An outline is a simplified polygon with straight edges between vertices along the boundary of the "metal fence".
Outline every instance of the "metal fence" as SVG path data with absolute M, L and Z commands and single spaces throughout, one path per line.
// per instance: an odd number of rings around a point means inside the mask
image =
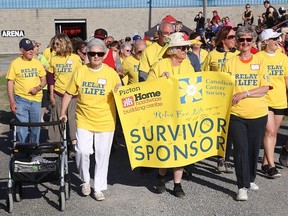
M 0 0 L 0 9 L 37 9 L 60 8 L 145 8 L 149 7 L 156 8 L 162 8 L 185 7 L 203 7 L 203 0 L 83 0 L 22 0 Z M 249 3 L 252 5 L 256 5 L 263 4 L 263 0 L 250 0 L 246 1 L 236 0 L 207 0 L 207 7 L 218 6 L 240 6 Z M 287 0 L 272 0 L 269 2 L 273 5 L 281 5 L 287 4 Z

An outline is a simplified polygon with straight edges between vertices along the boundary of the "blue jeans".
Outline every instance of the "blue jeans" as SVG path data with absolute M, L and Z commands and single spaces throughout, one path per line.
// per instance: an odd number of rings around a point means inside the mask
M 18 121 L 23 122 L 40 122 L 41 120 L 41 102 L 37 102 L 28 100 L 19 96 L 15 95 L 15 102 L 17 107 L 16 114 Z M 18 141 L 21 143 L 27 142 L 28 134 L 28 127 L 17 127 L 17 131 Z M 39 143 L 40 133 L 40 127 L 30 127 L 30 138 L 29 142 L 32 143 Z

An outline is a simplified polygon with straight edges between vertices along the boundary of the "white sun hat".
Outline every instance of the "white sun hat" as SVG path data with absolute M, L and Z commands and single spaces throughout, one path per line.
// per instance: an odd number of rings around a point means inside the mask
M 273 29 L 265 29 L 265 31 L 264 29 L 260 35 L 260 38 L 261 42 L 262 42 L 271 38 L 275 38 L 279 37 L 282 33 L 275 32 Z
M 184 39 L 184 34 L 179 32 L 176 32 L 172 34 L 167 38 L 168 40 L 168 47 L 183 46 L 188 46 L 192 45 L 192 43 Z

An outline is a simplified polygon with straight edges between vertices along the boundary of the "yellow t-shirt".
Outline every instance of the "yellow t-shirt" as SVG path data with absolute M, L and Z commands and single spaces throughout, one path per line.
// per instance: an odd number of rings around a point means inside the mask
M 82 62 L 79 56 L 75 54 L 71 54 L 70 56 L 65 56 L 67 57 L 61 56 L 56 56 L 58 55 L 53 56 L 50 63 L 49 72 L 54 73 L 54 78 L 55 82 L 54 86 L 54 90 L 62 94 L 64 94 L 67 88 L 67 86 L 71 79 L 73 74 L 76 70 L 78 67 L 82 66 Z
M 167 48 L 161 46 L 156 42 L 147 47 L 141 55 L 139 66 L 139 70 L 145 72 L 149 72 L 151 67 L 157 62 L 162 59 L 162 57 L 164 54 Z
M 202 66 L 203 65 L 206 58 L 208 54 L 208 51 L 204 49 L 201 48 L 200 53 L 200 65 Z
M 123 72 L 125 76 L 128 76 L 128 84 L 138 83 L 139 79 L 138 77 L 139 69 L 139 60 L 137 59 L 133 56 L 129 56 L 124 60 L 122 64 Z
M 234 52 L 220 52 L 215 49 L 208 53 L 208 54 L 202 66 L 202 71 L 223 71 L 223 68 L 226 61 L 232 57 L 238 55 L 239 53 L 238 49 Z
M 29 92 L 32 87 L 40 86 L 41 82 L 40 77 L 46 76 L 46 72 L 41 62 L 34 58 L 33 57 L 31 61 L 26 61 L 21 58 L 23 57 L 19 57 L 12 61 L 8 70 L 6 77 L 7 80 L 13 80 L 14 82 L 14 94 L 24 98 L 31 101 L 41 102 L 42 100 L 42 91 L 40 91 L 35 95 L 30 94 Z
M 117 84 L 121 84 L 120 79 L 116 71 L 103 63 L 103 67 L 97 71 L 90 69 L 86 64 L 77 69 L 71 81 L 68 86 L 67 91 L 70 94 L 74 95 L 78 93 L 77 105 L 76 112 L 76 118 L 77 128 L 80 128 L 96 132 L 107 132 L 115 130 L 116 116 L 116 110 L 114 101 L 113 92 L 112 92 Z
M 51 53 L 51 48 L 50 47 L 46 48 L 43 52 L 43 55 L 47 60 L 50 64 L 50 62 L 52 57 L 56 55 L 55 51 L 53 50 Z
M 274 89 L 269 90 L 267 94 L 266 93 L 266 98 L 268 102 L 268 106 L 273 108 L 276 109 L 283 109 L 287 108 L 286 82 L 285 79 L 288 75 L 288 57 L 284 54 L 280 52 L 276 52 L 274 56 L 268 55 L 265 51 L 261 51 L 256 54 L 255 55 L 259 57 L 264 68 L 268 72 L 269 76 L 269 80 L 270 84 L 273 88 Z
M 227 61 L 224 67 L 224 71 L 231 73 L 235 81 L 234 94 L 261 87 L 262 86 L 269 86 L 268 78 L 268 73 L 264 69 L 259 58 L 257 56 L 253 56 L 252 60 L 248 63 L 244 63 L 240 60 L 239 56 L 235 56 Z M 248 97 L 241 100 L 235 105 L 233 105 L 231 109 L 231 113 L 239 117 L 246 119 L 253 119 L 257 118 L 262 117 L 268 114 L 268 106 L 267 102 L 265 95 L 261 97 Z
M 161 77 L 164 72 L 169 72 L 171 76 L 180 74 L 189 73 L 195 72 L 189 60 L 185 59 L 182 62 L 179 66 L 172 66 L 172 64 L 170 58 L 163 58 L 165 59 L 161 60 L 154 65 L 151 69 L 148 75 L 147 80 L 147 81 Z

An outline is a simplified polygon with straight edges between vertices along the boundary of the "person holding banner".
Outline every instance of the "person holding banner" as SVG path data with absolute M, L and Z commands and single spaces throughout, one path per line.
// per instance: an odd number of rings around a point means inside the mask
M 172 34 L 168 38 L 168 42 L 167 47 L 168 47 L 165 53 L 166 58 L 163 59 L 156 63 L 151 69 L 148 74 L 147 81 L 158 78 L 163 77 L 168 77 L 176 75 L 186 73 L 193 73 L 195 72 L 190 62 L 186 57 L 188 49 L 191 44 L 190 42 L 184 40 L 184 36 L 181 32 L 177 32 Z M 185 195 L 181 185 L 181 181 L 183 173 L 183 167 L 173 168 L 173 175 L 174 187 L 173 192 L 176 197 L 184 197 Z M 167 169 L 160 168 L 158 174 L 156 184 L 156 193 L 162 193 L 166 191 L 165 182 L 166 182 L 165 177 Z
M 268 115 L 268 121 L 266 126 L 266 130 L 263 142 L 264 150 L 263 163 L 261 169 L 264 174 L 269 178 L 277 178 L 281 176 L 277 169 L 275 165 L 274 158 L 274 152 L 276 144 L 277 136 L 278 131 L 284 117 L 287 113 L 287 98 L 286 91 L 288 84 L 288 59 L 286 55 L 280 52 L 277 52 L 278 48 L 278 44 L 281 33 L 276 32 L 272 29 L 265 29 L 260 35 L 260 40 L 264 46 L 264 50 L 256 54 L 258 56 L 262 59 L 262 64 L 268 72 L 271 83 L 273 87 L 267 94 L 266 97 L 268 101 L 269 110 Z
M 220 29 L 217 34 L 216 41 L 216 49 L 215 49 L 209 53 L 204 62 L 202 69 L 204 71 L 222 71 L 225 63 L 227 60 L 239 54 L 239 52 L 235 47 L 235 33 L 234 29 L 230 26 L 225 26 Z M 231 139 L 228 134 L 228 140 L 226 144 L 226 149 L 225 158 L 222 158 L 218 160 L 217 167 L 218 172 L 233 173 L 231 164 L 230 163 L 230 156 L 232 156 L 232 143 Z
M 96 163 L 94 169 L 94 195 L 97 201 L 103 201 L 105 197 L 102 191 L 107 189 L 107 179 L 109 160 L 115 127 L 116 121 L 116 110 L 112 91 L 117 89 L 121 85 L 121 81 L 116 71 L 112 68 L 103 63 L 103 59 L 107 50 L 106 46 L 102 40 L 94 38 L 87 42 L 87 51 L 89 63 L 78 68 L 72 78 L 68 86 L 63 98 L 60 119 L 67 119 L 66 113 L 69 103 L 72 99 L 73 95 L 78 94 L 76 113 L 76 122 L 77 126 L 76 133 L 77 142 L 76 147 L 76 162 L 80 177 L 83 182 L 82 187 L 82 194 L 87 196 L 91 193 L 89 168 L 90 166 L 90 156 L 95 149 L 95 159 Z
M 259 154 L 259 150 L 264 136 L 268 113 L 268 104 L 265 96 L 269 89 L 268 74 L 267 72 L 261 64 L 261 59 L 257 56 L 253 56 L 250 51 L 254 41 L 256 40 L 257 34 L 249 24 L 243 27 L 239 27 L 236 33 L 236 39 L 237 47 L 239 47 L 240 54 L 228 60 L 224 67 L 224 71 L 229 73 L 234 77 L 235 81 L 234 93 L 232 99 L 232 105 L 230 118 L 229 131 L 234 147 L 234 160 L 238 191 L 236 198 L 237 201 L 244 201 L 248 200 L 248 189 L 255 190 L 259 190 L 259 186 L 254 182 L 256 177 L 257 165 Z

